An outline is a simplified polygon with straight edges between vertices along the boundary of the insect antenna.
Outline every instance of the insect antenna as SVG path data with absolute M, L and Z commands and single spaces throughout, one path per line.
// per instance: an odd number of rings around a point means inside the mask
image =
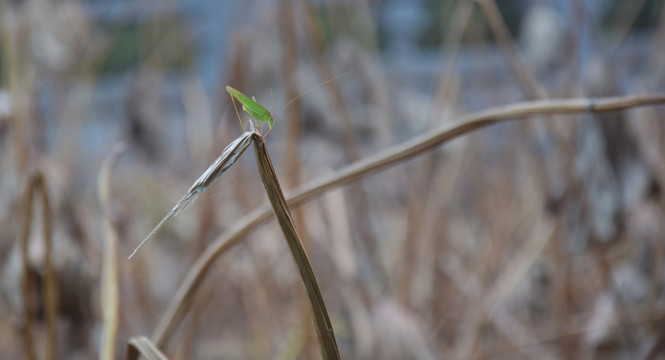
M 319 84 L 310 88 L 304 92 L 297 96 L 291 100 L 281 109 L 280 114 L 282 114 L 286 108 L 294 102 L 308 93 L 312 91 L 329 83 L 338 79 L 351 73 L 353 71 L 348 71 L 344 73 L 339 75 L 338 75 Z

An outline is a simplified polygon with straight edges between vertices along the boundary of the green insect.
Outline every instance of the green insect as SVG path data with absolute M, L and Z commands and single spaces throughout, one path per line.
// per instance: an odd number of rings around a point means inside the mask
M 246 113 L 250 115 L 250 124 L 251 124 L 253 130 L 253 124 L 251 121 L 253 119 L 260 124 L 267 123 L 269 127 L 269 132 L 271 131 L 274 124 L 275 117 L 265 108 L 256 102 L 255 98 L 250 98 L 239 91 L 229 86 L 226 86 L 226 90 L 230 94 L 233 105 L 244 132 L 245 128 L 237 109 L 235 102 L 235 99 L 242 104 L 242 108 Z M 309 92 L 349 74 L 350 71 L 337 76 L 336 76 L 321 83 L 307 90 L 294 98 L 285 105 L 283 109 L 284 109 L 297 100 Z
M 129 257 L 131 259 L 138 251 L 142 247 L 173 217 L 180 213 L 191 203 L 216 179 L 226 170 L 235 163 L 238 158 L 252 142 L 255 133 L 250 133 L 246 132 L 225 148 L 222 153 L 194 183 L 184 196 L 137 247 Z M 252 119 L 256 120 L 260 124 L 267 123 L 270 131 L 274 123 L 274 117 L 268 110 L 234 88 L 227 86 L 226 89 L 230 94 L 234 108 L 244 132 L 246 130 L 236 107 L 235 100 L 239 101 L 242 105 L 243 110 L 250 115 L 250 123 L 252 132 L 256 130 Z M 304 95 L 313 90 L 350 73 L 348 72 L 326 81 L 300 94 L 285 105 L 285 108 Z M 263 136 L 259 131 L 258 135 Z
M 235 104 L 235 99 L 242 104 L 242 109 L 260 124 L 267 123 L 269 127 L 269 131 L 271 130 L 274 123 L 274 117 L 268 110 L 256 102 L 255 99 L 251 99 L 237 90 L 229 86 L 225 86 L 230 95 L 239 120 L 244 131 L 245 129 Z

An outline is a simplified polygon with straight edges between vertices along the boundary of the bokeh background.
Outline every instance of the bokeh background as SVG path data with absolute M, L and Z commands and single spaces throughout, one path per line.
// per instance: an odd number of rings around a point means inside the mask
M 124 259 L 227 145 L 242 132 L 224 87 L 228 84 L 254 97 L 276 115 L 275 127 L 265 140 L 285 190 L 419 135 L 453 123 L 464 114 L 514 102 L 553 98 L 596 97 L 665 91 L 665 7 L 660 0 L 592 0 L 436 1 L 432 0 L 110 1 L 0 1 L 0 359 L 45 358 L 87 359 L 99 356 L 103 329 L 102 267 L 109 228 L 117 235 L 119 312 L 115 356 L 123 359 L 129 337 L 151 334 L 188 270 L 206 246 L 267 199 L 251 154 L 247 154 L 130 261 Z M 342 359 L 655 359 L 665 357 L 664 231 L 665 141 L 664 107 L 647 107 L 618 113 L 550 116 L 499 124 L 458 139 L 426 154 L 333 190 L 293 210 L 331 317 Z M 274 221 L 258 227 L 215 262 L 182 323 L 162 350 L 173 359 L 311 359 L 319 356 L 301 285 L 279 228 Z M 105 157 L 122 147 L 111 172 L 108 203 L 100 205 L 97 180 Z M 41 173 L 49 203 L 46 218 L 40 196 L 25 197 Z M 46 307 L 57 303 L 56 338 L 50 340 Z M 47 302 L 45 283 L 56 284 L 57 302 Z M 43 258 L 51 256 L 54 280 L 49 280 Z M 25 233 L 28 237 L 26 263 L 20 256 Z M 32 217 L 25 216 L 28 203 L 32 204 Z M 26 323 L 33 338 L 27 345 Z

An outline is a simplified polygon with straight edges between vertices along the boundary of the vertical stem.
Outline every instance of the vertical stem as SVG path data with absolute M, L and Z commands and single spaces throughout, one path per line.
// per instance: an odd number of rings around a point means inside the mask
M 42 299 L 45 312 L 47 327 L 46 359 L 55 359 L 57 350 L 56 346 L 57 338 L 56 327 L 58 304 L 58 296 L 55 275 L 51 260 L 52 243 L 51 234 L 51 213 L 46 182 L 42 173 L 38 171 L 29 177 L 23 200 L 23 227 L 21 235 L 22 281 L 21 285 L 24 322 L 22 329 L 28 359 L 36 359 L 34 341 L 31 331 L 31 327 L 33 318 L 31 302 L 30 268 L 28 261 L 28 245 L 30 238 L 32 219 L 34 194 L 38 189 L 41 193 L 42 207 L 42 222 L 45 251 L 44 258 L 44 267 L 45 271 L 43 289 L 44 298 Z
M 23 217 L 22 215 L 23 224 L 21 243 L 22 274 L 21 285 L 23 312 L 23 323 L 21 329 L 26 352 L 26 358 L 30 360 L 36 359 L 36 355 L 34 349 L 34 343 L 31 330 L 32 320 L 33 316 L 31 303 L 30 271 L 28 263 L 28 246 L 30 235 L 32 207 L 33 205 L 33 188 L 32 181 L 29 181 L 23 199 Z
M 298 185 L 300 180 L 299 140 L 301 131 L 299 122 L 300 116 L 300 102 L 297 98 L 298 94 L 297 83 L 297 44 L 295 24 L 293 20 L 293 0 L 280 0 L 280 29 L 284 46 L 282 61 L 287 100 L 294 99 L 286 111 L 285 115 L 287 122 L 285 137 L 284 162 L 284 172 L 286 187 L 292 188 Z M 297 220 L 302 220 L 299 216 Z
M 53 248 L 52 239 L 52 215 L 45 178 L 40 171 L 36 177 L 35 184 L 41 191 L 42 205 L 42 210 L 43 234 L 45 245 L 44 265 L 45 271 L 43 289 L 47 328 L 48 333 L 47 340 L 47 359 L 55 359 L 57 356 L 57 331 L 56 327 L 58 307 L 58 292 L 55 273 L 52 262 L 52 252 Z
M 295 228 L 292 216 L 288 208 L 263 140 L 260 136 L 254 135 L 254 144 L 255 156 L 260 175 L 274 212 L 290 249 L 307 295 L 307 301 L 312 321 L 316 331 L 323 359 L 339 359 L 339 355 L 333 329 L 311 265 Z
M 347 197 L 351 205 L 348 218 L 358 220 L 353 222 L 358 228 L 353 230 L 359 233 L 360 253 L 369 257 L 367 261 L 372 264 L 371 268 L 376 269 L 379 280 L 385 282 L 384 274 L 377 272 L 382 268 L 379 253 L 376 249 L 376 240 L 370 225 L 369 197 L 361 181 L 358 184 L 351 184 L 347 193 Z M 344 101 L 342 90 L 338 83 L 333 81 L 324 88 L 335 115 L 338 119 L 342 148 L 348 162 L 356 161 L 362 156 L 355 133 L 354 127 Z M 317 12 L 313 4 L 309 1 L 303 1 L 303 17 L 306 28 L 305 34 L 321 81 L 326 81 L 333 78 L 333 71 L 329 61 L 326 56 L 326 47 L 324 35 L 320 26 L 317 21 Z
M 111 180 L 112 168 L 118 156 L 124 149 L 123 144 L 116 144 L 105 160 L 99 172 L 97 188 L 99 202 L 102 209 L 104 229 L 104 248 L 101 285 L 102 329 L 102 336 L 100 341 L 99 360 L 111 360 L 116 359 L 115 348 L 119 323 L 119 293 L 118 270 L 118 232 L 112 220 L 110 207 L 111 191 Z

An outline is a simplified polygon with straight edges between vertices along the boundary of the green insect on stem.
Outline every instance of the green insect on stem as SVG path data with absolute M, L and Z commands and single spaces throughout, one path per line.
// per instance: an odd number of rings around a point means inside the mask
M 274 118 L 270 112 L 254 100 L 241 93 L 241 92 L 229 86 L 226 86 L 226 90 L 230 95 L 235 108 L 235 99 L 242 104 L 243 110 L 259 123 L 267 123 L 271 131 L 274 122 Z M 236 107 L 236 112 L 240 121 L 240 117 Z M 244 132 L 244 126 L 241 120 L 241 124 Z

